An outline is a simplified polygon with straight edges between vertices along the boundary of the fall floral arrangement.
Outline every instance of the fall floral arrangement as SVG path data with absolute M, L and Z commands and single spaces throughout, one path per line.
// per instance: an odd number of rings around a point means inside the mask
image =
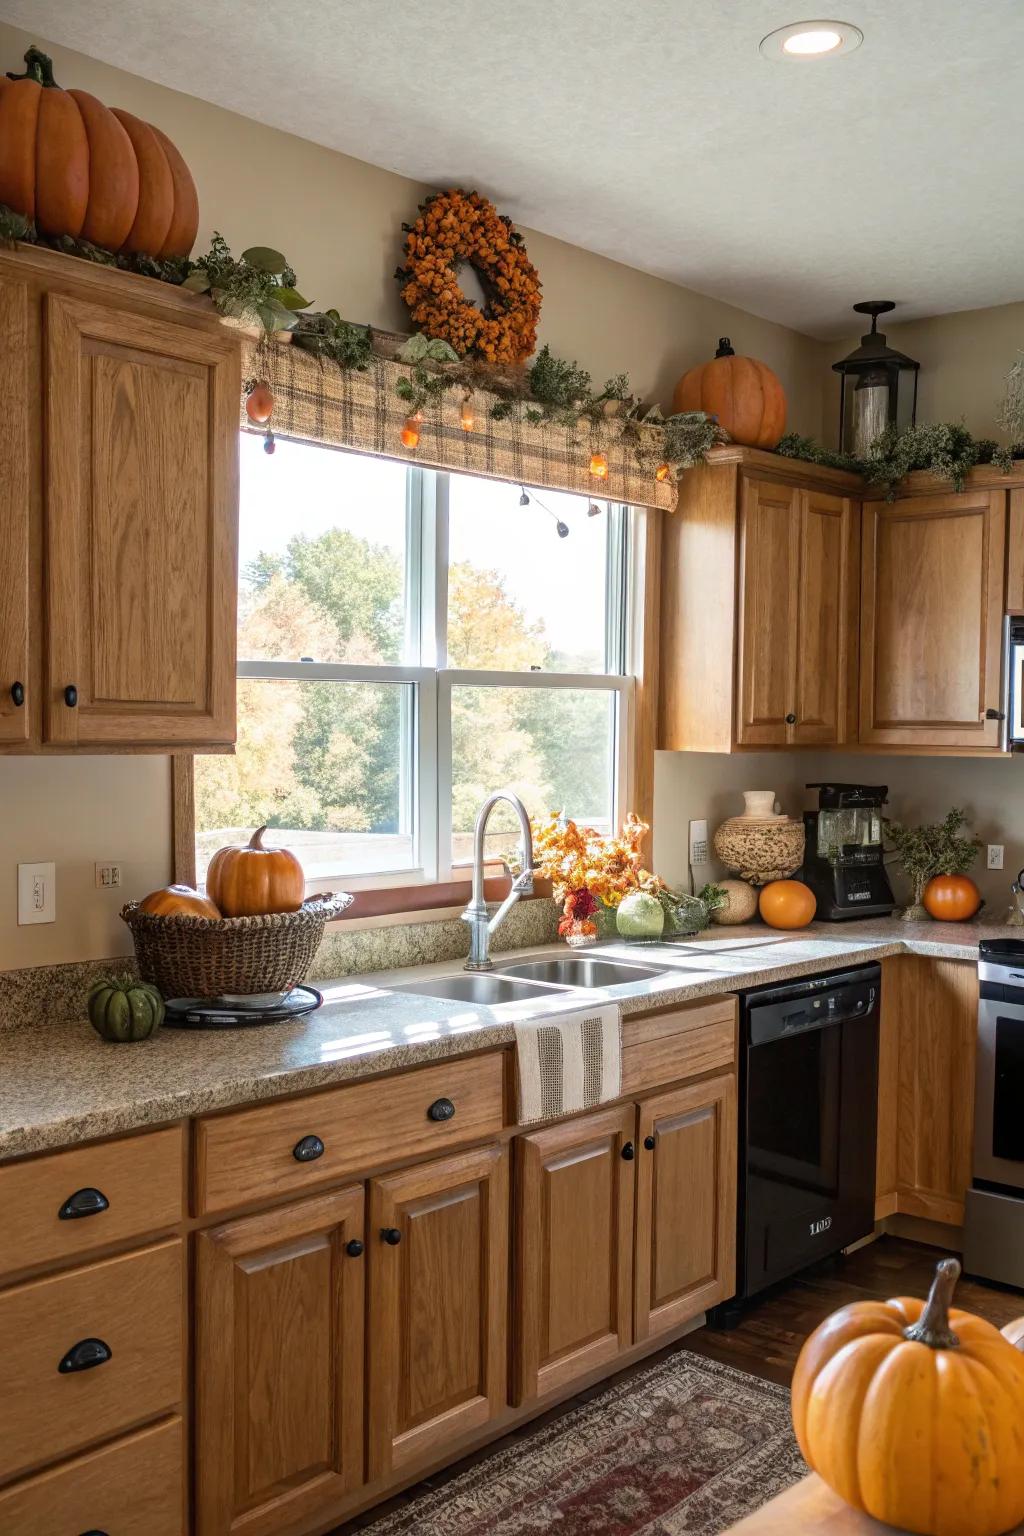
M 553 813 L 534 827 L 534 851 L 540 872 L 551 880 L 556 898 L 564 904 L 558 928 L 559 935 L 571 941 L 592 940 L 599 936 L 601 919 L 617 911 L 627 900 L 643 894 L 658 904 L 663 915 L 657 931 L 696 932 L 707 925 L 712 910 L 722 902 L 716 887 L 706 887 L 697 898 L 673 889 L 644 866 L 641 849 L 650 827 L 631 812 L 618 836 L 608 836 Z
M 429 337 L 447 341 L 459 356 L 475 355 L 490 363 L 518 363 L 534 352 L 541 301 L 541 282 L 519 234 L 507 217 L 499 215 L 492 203 L 478 193 L 452 189 L 427 199 L 413 225 L 404 225 L 406 265 L 395 272 L 412 319 Z M 483 310 L 466 297 L 457 279 L 460 266 L 467 262 L 475 269 L 488 296 Z

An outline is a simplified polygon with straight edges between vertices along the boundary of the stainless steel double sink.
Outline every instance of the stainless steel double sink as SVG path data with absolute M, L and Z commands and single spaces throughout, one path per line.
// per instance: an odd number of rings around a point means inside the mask
M 518 961 L 491 972 L 465 972 L 405 984 L 392 990 L 409 994 L 486 1005 L 528 1001 L 573 990 L 603 989 L 648 981 L 665 974 L 665 970 L 588 955 L 569 955 L 560 957 L 540 956 Z

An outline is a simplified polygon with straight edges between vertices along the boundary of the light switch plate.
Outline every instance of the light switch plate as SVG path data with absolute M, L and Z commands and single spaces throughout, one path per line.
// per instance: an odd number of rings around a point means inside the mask
M 709 860 L 708 831 L 708 824 L 706 819 L 699 819 L 689 821 L 689 862 L 691 866 L 708 864 Z
M 18 864 L 18 925 L 24 925 L 55 922 L 55 862 L 50 862 Z
M 106 889 L 111 889 L 121 886 L 121 869 L 119 864 L 111 862 L 96 862 L 95 867 L 95 884 L 97 888 Z
M 989 844 L 987 847 L 987 868 L 995 870 L 1002 870 L 1004 861 L 1004 845 Z

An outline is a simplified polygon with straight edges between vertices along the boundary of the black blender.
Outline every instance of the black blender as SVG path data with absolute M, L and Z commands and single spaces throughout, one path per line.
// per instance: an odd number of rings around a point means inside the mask
M 806 788 L 818 790 L 818 810 L 804 812 L 805 838 L 804 881 L 816 895 L 818 920 L 843 920 L 869 916 L 887 916 L 894 910 L 895 902 L 883 862 L 883 807 L 887 800 L 887 787 L 839 783 L 814 783 Z

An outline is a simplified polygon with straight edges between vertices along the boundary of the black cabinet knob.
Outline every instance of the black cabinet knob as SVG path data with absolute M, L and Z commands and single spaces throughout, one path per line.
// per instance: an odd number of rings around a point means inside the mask
M 81 1536 L 108 1536 L 108 1533 L 97 1529 L 94 1529 L 81 1533 Z
M 656 1138 L 652 1135 L 647 1135 L 644 1139 L 643 1144 L 645 1149 L 649 1151 L 655 1150 L 656 1144 Z
M 785 722 L 789 725 L 795 724 L 797 718 L 795 713 L 790 712 L 785 715 Z
M 318 1159 L 324 1154 L 325 1148 L 323 1141 L 317 1135 L 306 1135 L 294 1146 L 292 1154 L 295 1160 L 302 1163 L 310 1162 Z
M 105 1212 L 109 1207 L 109 1202 L 101 1191 L 93 1187 L 84 1187 L 71 1194 L 59 1208 L 58 1219 L 64 1221 L 84 1218 Z
M 453 1102 L 445 1096 L 434 1101 L 429 1107 L 427 1113 L 429 1119 L 436 1122 L 446 1122 L 453 1118 L 456 1112 L 456 1108 Z
M 112 1357 L 112 1350 L 103 1340 L 96 1338 L 86 1338 L 73 1345 L 59 1363 L 57 1369 L 60 1374 L 72 1374 L 92 1369 L 109 1361 Z
M 65 687 L 63 696 L 66 706 L 70 708 L 75 708 L 78 703 L 78 691 L 76 685 L 70 684 Z
M 990 720 L 1003 721 L 1005 718 L 1005 713 L 994 708 L 988 708 L 985 713 L 986 719 Z
M 627 1141 L 621 1149 L 621 1156 L 625 1161 L 633 1160 L 635 1156 L 635 1150 L 632 1141 Z
M 358 1239 L 352 1239 L 346 1245 L 346 1252 L 349 1257 L 356 1258 L 362 1255 L 364 1251 L 364 1245 L 362 1241 Z
M 386 1227 L 381 1229 L 381 1237 L 384 1242 L 391 1246 L 397 1246 L 401 1241 L 402 1234 L 399 1229 L 392 1227 Z
M 23 683 L 19 681 L 15 681 L 11 686 L 10 691 L 10 696 L 15 707 L 20 707 L 24 705 L 25 699 L 25 688 Z

